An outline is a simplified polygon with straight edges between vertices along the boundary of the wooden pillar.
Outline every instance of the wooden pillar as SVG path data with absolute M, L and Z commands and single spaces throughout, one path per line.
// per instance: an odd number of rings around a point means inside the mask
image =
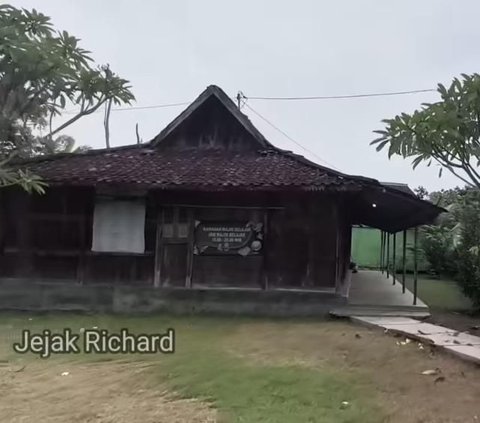
M 384 230 L 383 233 L 383 255 L 382 264 L 383 272 L 387 271 L 386 270 L 386 246 L 387 234 Z
M 193 271 L 193 267 L 194 253 L 193 255 L 194 247 L 194 232 L 195 228 L 194 215 L 194 209 L 188 209 L 188 238 L 187 255 L 187 259 L 186 280 L 185 284 L 187 288 L 192 288 Z
M 392 256 L 393 266 L 392 270 L 393 284 L 394 286 L 396 283 L 396 233 L 394 233 L 393 236 L 393 252 Z
M 4 251 L 5 243 L 5 229 L 4 229 L 7 223 L 6 220 L 6 214 L 4 210 L 5 203 L 4 199 L 5 195 L 0 191 L 0 255 L 3 255 Z
M 403 230 L 403 235 L 402 262 L 403 260 L 402 267 L 402 293 L 405 293 L 406 287 L 405 289 L 406 275 L 406 256 L 407 236 L 407 230 Z
M 313 287 L 315 284 L 315 265 L 317 260 L 316 251 L 317 253 L 316 238 L 318 236 L 318 232 L 316 222 L 316 207 L 312 202 L 308 202 L 303 210 L 306 210 L 306 217 L 304 233 L 307 244 L 307 251 L 305 275 L 302 282 L 302 287 Z M 337 222 L 336 208 L 333 204 L 333 214 L 335 217 L 335 222 Z
M 386 249 L 386 265 L 387 279 L 389 278 L 390 272 L 390 233 L 387 232 L 386 237 L 387 248 Z
M 15 219 L 14 224 L 16 227 L 17 245 L 19 250 L 19 258 L 16 274 L 18 271 L 18 276 L 26 277 L 30 277 L 34 276 L 33 253 L 34 245 L 33 245 L 31 211 L 31 195 L 22 192 L 16 199 L 16 204 L 17 219 Z
M 267 244 L 269 216 L 269 209 L 265 209 L 263 215 L 263 235 L 262 258 L 262 269 L 261 273 L 262 277 L 262 288 L 268 291 L 269 287 L 269 272 L 268 265 L 267 248 Z
M 83 213 L 78 223 L 79 227 L 79 247 L 77 271 L 76 275 L 78 284 L 83 285 L 85 281 L 86 265 L 86 251 L 87 247 L 86 242 L 86 215 Z
M 384 233 L 382 229 L 380 232 L 381 237 L 380 238 L 380 269 L 383 275 L 384 271 L 383 263 L 384 257 Z
M 418 229 L 419 228 L 415 227 L 414 232 L 414 294 L 413 305 L 417 305 L 418 283 L 418 276 L 417 257 L 417 253 L 418 233 Z
M 157 215 L 156 234 L 155 256 L 154 267 L 154 287 L 161 287 L 161 270 L 163 255 L 162 231 L 163 225 L 163 217 L 164 213 L 163 210 Z

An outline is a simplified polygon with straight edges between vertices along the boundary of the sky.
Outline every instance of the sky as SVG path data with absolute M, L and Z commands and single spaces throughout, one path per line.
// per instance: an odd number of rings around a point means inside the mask
M 473 0 L 406 0 L 394 2 L 379 0 L 348 1 L 300 0 L 247 0 L 239 1 L 219 0 L 133 1 L 63 0 L 24 0 L 10 2 L 13 6 L 37 10 L 49 16 L 57 29 L 65 30 L 81 39 L 81 46 L 89 51 L 98 64 L 108 63 L 114 72 L 130 81 L 138 107 L 193 101 L 209 84 L 219 85 L 232 98 L 240 91 L 247 97 L 324 96 L 387 92 L 435 88 L 438 82 L 448 84 L 456 75 L 480 71 L 480 2 Z M 374 130 L 383 128 L 382 120 L 403 112 L 412 112 L 424 103 L 439 100 L 436 92 L 400 96 L 308 101 L 288 101 L 246 100 L 249 106 L 294 139 L 294 143 L 244 106 L 242 110 L 273 144 L 349 174 L 368 176 L 384 181 L 406 183 L 413 188 L 422 185 L 431 191 L 464 184 L 445 172 L 438 178 L 438 167 L 421 165 L 413 172 L 409 159 L 389 159 L 384 151 L 379 153 L 369 144 L 375 137 Z M 110 127 L 112 146 L 136 143 L 135 128 L 137 122 L 142 140 L 149 141 L 182 111 L 182 106 L 112 112 Z M 74 137 L 78 145 L 89 145 L 95 148 L 104 147 L 103 112 L 82 119 L 63 132 Z

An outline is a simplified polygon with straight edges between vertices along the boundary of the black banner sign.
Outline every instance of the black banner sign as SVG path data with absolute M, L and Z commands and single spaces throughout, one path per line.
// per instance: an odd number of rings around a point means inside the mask
M 250 222 L 246 223 L 228 222 L 219 223 L 205 222 L 196 222 L 195 233 L 195 242 L 194 253 L 197 254 L 225 255 L 223 254 L 247 256 L 260 253 L 263 246 L 263 224 Z

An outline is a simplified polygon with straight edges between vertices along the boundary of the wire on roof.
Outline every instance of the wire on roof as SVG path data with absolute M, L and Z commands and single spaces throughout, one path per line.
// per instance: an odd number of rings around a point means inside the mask
M 272 97 L 250 96 L 245 96 L 245 98 L 252 100 L 266 100 L 289 101 L 314 100 L 346 99 L 374 97 L 393 96 L 401 95 L 416 94 L 430 92 L 435 92 L 437 89 L 420 89 L 418 90 L 413 90 L 390 92 L 371 93 L 359 94 L 343 95 L 321 96 L 311 96 L 289 97 Z
M 418 90 L 414 90 L 391 92 L 372 93 L 345 95 L 321 96 L 279 97 L 246 96 L 242 94 L 242 99 L 259 100 L 295 101 L 310 100 L 320 100 L 343 99 L 348 99 L 372 97 L 392 96 L 423 93 L 428 92 L 435 92 L 435 89 L 422 89 Z M 161 104 L 146 106 L 118 107 L 111 110 L 112 112 L 136 110 L 142 110 L 164 108 L 186 106 L 192 103 L 190 102 L 179 102 L 177 103 L 173 103 Z M 65 111 L 66 114 L 75 114 L 78 112 L 74 110 Z M 103 110 L 98 110 L 92 113 L 101 113 Z M 240 106 L 243 107 L 244 103 Z
M 300 143 L 294 139 L 284 131 L 278 127 L 251 107 L 250 105 L 245 102 L 243 105 L 253 112 L 256 115 L 265 122 L 284 136 L 292 142 L 301 148 L 305 151 L 309 153 L 320 161 L 324 163 L 331 168 L 336 169 L 334 170 L 341 171 L 336 167 L 329 163 L 317 155 L 317 154 L 305 147 Z
M 139 106 L 125 107 L 113 108 L 112 107 L 111 112 L 125 111 L 136 110 L 141 110 L 152 109 L 165 108 L 172 107 L 185 106 L 191 104 L 191 102 L 180 102 L 178 103 L 160 104 L 156 105 L 146 106 Z M 74 110 L 64 112 L 67 114 L 74 114 L 78 113 L 78 112 Z M 98 113 L 104 111 L 100 109 L 92 113 Z

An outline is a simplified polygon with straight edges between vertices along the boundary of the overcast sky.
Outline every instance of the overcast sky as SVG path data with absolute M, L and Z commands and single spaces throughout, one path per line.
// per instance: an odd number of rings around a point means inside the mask
M 480 1 L 408 0 L 393 2 L 382 0 L 291 1 L 227 0 L 125 1 L 71 0 L 27 1 L 12 1 L 16 7 L 34 8 L 50 16 L 56 28 L 68 31 L 82 40 L 81 46 L 91 51 L 97 63 L 109 63 L 114 71 L 130 81 L 139 106 L 146 106 L 191 101 L 208 85 L 217 84 L 233 97 L 240 90 L 247 96 L 325 96 L 435 88 L 438 82 L 448 83 L 457 74 L 479 72 L 480 54 Z M 242 109 L 271 142 L 280 147 L 294 151 L 322 164 L 328 164 L 344 172 L 372 177 L 385 181 L 404 182 L 413 187 L 424 184 L 429 190 L 452 187 L 462 182 L 447 174 L 438 179 L 438 168 L 422 166 L 413 172 L 408 161 L 388 159 L 385 152 L 378 153 L 368 144 L 374 137 L 373 130 L 382 128 L 381 120 L 402 112 L 411 112 L 423 103 L 438 100 L 436 92 L 402 96 L 341 100 L 288 102 L 249 100 L 248 104 L 314 154 L 308 153 L 262 121 L 247 108 Z M 138 123 L 143 140 L 150 140 L 181 111 L 182 107 L 119 111 L 111 116 L 111 142 L 113 146 L 135 143 L 135 123 Z M 103 114 L 99 113 L 83 119 L 65 131 L 80 144 L 104 147 Z

